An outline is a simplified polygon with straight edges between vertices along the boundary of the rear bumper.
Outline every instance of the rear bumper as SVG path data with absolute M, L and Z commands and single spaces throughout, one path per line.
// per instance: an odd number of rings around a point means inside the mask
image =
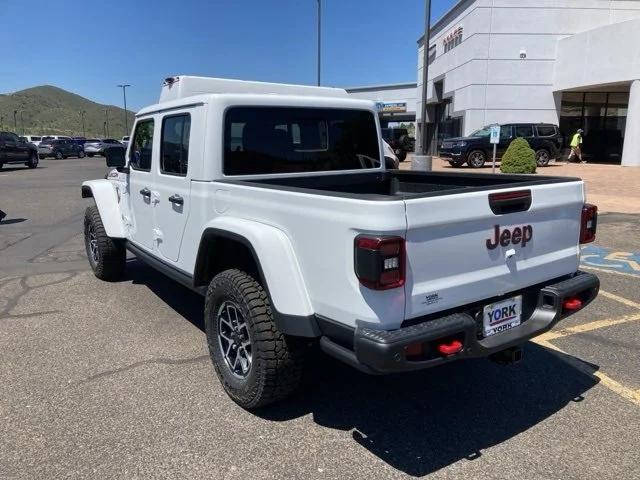
M 537 303 L 530 314 L 517 327 L 485 338 L 479 334 L 479 320 L 465 311 L 451 314 L 392 331 L 377 330 L 366 327 L 358 327 L 353 333 L 353 349 L 334 341 L 328 336 L 321 337 L 321 346 L 324 351 L 367 373 L 378 374 L 417 370 L 431 367 L 451 361 L 466 358 L 484 357 L 519 344 L 549 330 L 558 322 L 576 312 L 563 310 L 563 300 L 568 297 L 580 297 L 583 308 L 596 297 L 599 289 L 599 280 L 595 275 L 578 271 L 575 276 L 559 282 L 537 287 Z M 455 339 L 462 343 L 462 351 L 451 355 L 441 355 L 436 348 L 437 344 Z M 418 359 L 407 358 L 406 347 L 418 343 L 423 344 L 424 354 Z

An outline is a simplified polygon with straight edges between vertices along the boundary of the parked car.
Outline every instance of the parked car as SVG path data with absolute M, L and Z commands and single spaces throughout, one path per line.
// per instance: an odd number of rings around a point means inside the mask
M 156 269 L 204 296 L 204 323 L 212 363 L 226 393 L 243 408 L 256 408 L 284 398 L 299 385 L 307 346 L 315 342 L 326 353 L 370 375 L 431 368 L 460 359 L 489 356 L 500 363 L 513 363 L 523 357 L 520 345 L 585 307 L 598 295 L 599 282 L 595 274 L 580 272 L 579 244 L 594 241 L 598 209 L 585 203 L 584 183 L 576 178 L 516 175 L 466 174 L 387 170 L 381 158 L 383 149 L 377 127 L 378 115 L 374 102 L 350 98 L 336 89 L 214 79 L 179 77 L 180 88 L 163 89 L 160 103 L 137 112 L 130 149 L 106 148 L 106 165 L 114 169 L 107 178 L 82 182 L 81 195 L 93 200 L 85 211 L 84 236 L 89 265 L 98 279 L 115 280 L 126 270 L 126 249 Z
M 104 139 L 87 139 L 84 145 L 84 150 L 88 157 L 92 157 L 95 155 L 103 155 L 104 149 L 109 147 L 116 146 L 124 146 L 119 141 L 111 138 Z
M 73 138 L 69 136 L 53 135 L 45 135 L 47 136 L 42 136 L 41 140 L 43 141 L 46 140 L 60 140 L 58 139 L 70 140 Z
M 123 136 L 121 140 L 122 145 L 126 148 L 127 148 L 129 143 L 130 137 L 128 136 Z
M 415 139 L 409 136 L 407 128 L 393 127 L 381 129 L 382 137 L 391 147 L 400 162 L 405 160 L 408 152 L 413 152 L 415 148 Z
M 42 138 L 41 136 L 25 135 L 19 138 L 26 140 L 25 141 L 33 144 L 37 147 L 39 144 Z
M 536 161 L 539 167 L 547 166 L 551 160 L 557 158 L 561 151 L 562 145 L 562 137 L 557 126 L 552 124 L 517 123 L 501 125 L 499 142 L 496 147 L 496 160 L 500 159 L 513 139 L 519 137 L 525 138 L 535 153 Z M 474 132 L 469 136 L 444 139 L 440 147 L 439 156 L 448 160 L 452 167 L 460 167 L 465 163 L 474 168 L 481 168 L 487 162 L 491 162 L 493 153 L 493 146 L 490 142 L 490 125 Z
M 87 137 L 81 137 L 77 136 L 79 137 L 72 137 L 72 141 L 77 144 L 83 146 L 87 139 L 85 138 Z
M 57 140 L 43 140 L 38 147 L 38 153 L 41 158 L 53 157 L 57 159 L 62 159 L 71 156 L 75 156 L 82 159 L 85 155 L 82 145 L 77 144 L 73 139 L 59 139 Z
M 31 168 L 37 168 L 39 161 L 37 147 L 31 143 L 20 139 L 16 133 L 0 131 L 0 169 L 5 164 L 23 164 Z

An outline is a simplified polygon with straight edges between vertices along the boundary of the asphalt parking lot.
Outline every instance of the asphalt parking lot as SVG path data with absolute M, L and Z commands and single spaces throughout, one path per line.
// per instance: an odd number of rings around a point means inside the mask
M 105 175 L 104 159 L 97 157 L 91 159 L 43 160 L 39 169 L 7 168 L 0 172 L 0 209 L 9 214 L 0 227 L 0 478 L 394 478 L 431 476 L 435 478 L 612 479 L 640 479 L 640 215 L 608 213 L 600 217 L 597 243 L 583 252 L 584 267 L 600 276 L 602 293 L 590 307 L 525 347 L 524 362 L 503 368 L 486 360 L 464 361 L 413 374 L 387 377 L 368 377 L 319 354 L 312 357 L 303 386 L 294 398 L 256 414 L 243 411 L 225 395 L 211 368 L 203 330 L 202 299 L 131 258 L 124 279 L 116 283 L 99 282 L 88 269 L 81 234 L 83 210 L 91 201 L 80 199 L 80 181 Z

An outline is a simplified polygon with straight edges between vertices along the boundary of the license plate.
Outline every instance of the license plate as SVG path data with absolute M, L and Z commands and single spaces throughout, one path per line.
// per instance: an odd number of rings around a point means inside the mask
M 483 310 L 483 326 L 484 336 L 487 337 L 502 332 L 520 325 L 522 312 L 522 296 L 518 296 L 507 299 L 485 306 Z

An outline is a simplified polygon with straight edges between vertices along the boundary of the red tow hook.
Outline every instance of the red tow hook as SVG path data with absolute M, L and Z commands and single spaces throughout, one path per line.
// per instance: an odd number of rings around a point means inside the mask
M 579 298 L 575 297 L 571 297 L 564 300 L 563 305 L 563 309 L 566 311 L 576 311 L 582 308 L 582 302 Z
M 463 348 L 463 344 L 458 340 L 453 340 L 448 343 L 442 343 L 437 346 L 439 353 L 446 356 L 455 354 L 460 352 Z

